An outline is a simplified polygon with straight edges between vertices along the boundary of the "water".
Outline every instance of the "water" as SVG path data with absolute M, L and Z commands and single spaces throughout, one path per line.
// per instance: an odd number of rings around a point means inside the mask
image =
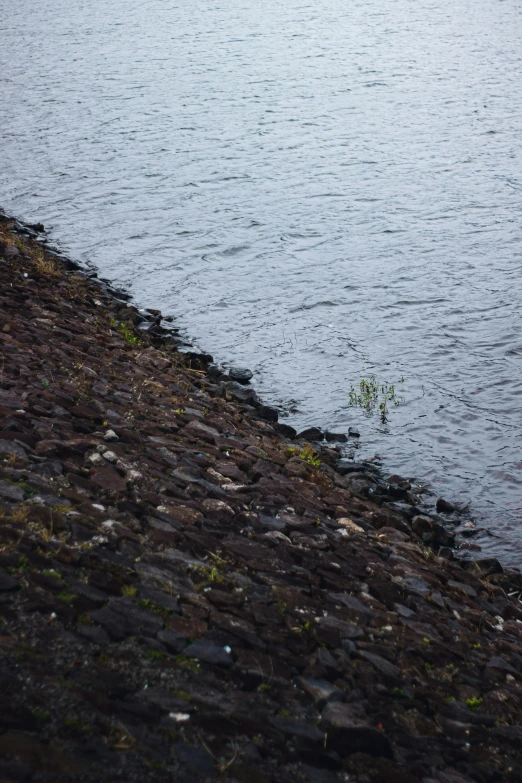
M 103 274 L 130 288 L 139 303 L 176 315 L 182 329 L 219 360 L 251 367 L 262 396 L 290 412 L 287 421 L 299 427 L 315 423 L 336 430 L 357 424 L 362 432 L 360 456 L 380 454 L 389 470 L 423 479 L 449 499 L 470 500 L 474 517 L 492 533 L 480 539 L 486 552 L 518 566 L 522 561 L 521 448 L 522 337 L 520 332 L 522 152 L 520 106 L 522 17 L 520 0 L 395 0 L 341 1 L 161 0 L 87 2 L 83 0 L 0 0 L 2 99 L 0 115 L 0 203 L 9 212 L 31 221 L 43 221 L 71 257 L 98 265 Z M 399 386 L 405 404 L 391 409 L 387 426 L 348 405 L 349 386 L 372 374 Z

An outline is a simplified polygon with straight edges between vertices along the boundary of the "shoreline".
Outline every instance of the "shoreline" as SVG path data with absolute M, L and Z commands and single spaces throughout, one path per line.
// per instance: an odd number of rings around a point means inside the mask
M 274 406 L 265 404 L 250 383 L 237 383 L 226 373 L 232 366 L 217 364 L 211 354 L 195 346 L 187 334 L 182 334 L 175 324 L 176 318 L 172 316 L 163 317 L 160 310 L 143 308 L 133 301 L 133 296 L 128 291 L 114 285 L 108 278 L 100 277 L 98 267 L 85 266 L 71 259 L 46 239 L 46 231 L 43 223 L 30 224 L 7 215 L 0 207 L 0 220 L 12 221 L 17 232 L 28 235 L 69 271 L 94 281 L 120 305 L 128 304 L 132 325 L 146 331 L 151 345 L 157 348 L 166 346 L 177 349 L 198 369 L 203 370 L 216 382 L 226 383 L 225 396 L 257 413 L 258 417 L 267 421 L 282 435 L 294 441 L 307 443 L 320 450 L 331 448 L 338 452 L 338 460 L 344 463 L 343 472 L 371 475 L 371 482 L 364 487 L 364 493 L 379 505 L 383 504 L 412 521 L 416 515 L 433 520 L 433 527 L 422 523 L 416 531 L 426 545 L 446 548 L 443 556 L 462 560 L 481 559 L 480 555 L 466 554 L 475 552 L 480 553 L 483 548 L 473 540 L 485 531 L 485 527 L 476 527 L 473 517 L 469 517 L 469 504 L 452 503 L 441 497 L 419 478 L 405 478 L 395 473 L 387 474 L 378 456 L 357 459 L 357 450 L 361 443 L 357 428 L 348 427 L 348 433 L 334 433 L 311 424 L 301 432 L 280 419 L 281 412 Z M 522 569 L 510 565 L 508 569 L 522 575 Z M 497 560 L 494 554 L 483 559 Z M 346 451 L 351 445 L 356 450 Z M 331 453 L 330 461 L 336 457 Z
M 40 243 L 30 228 L 0 214 L 0 336 L 2 343 L 0 461 L 0 645 L 3 653 L 7 710 L 0 739 L 0 778 L 29 781 L 42 772 L 69 780 L 239 781 L 325 783 L 348 780 L 460 783 L 518 780 L 522 733 L 522 577 L 492 558 L 458 561 L 452 555 L 453 536 L 438 517 L 419 514 L 404 479 L 384 480 L 371 464 L 342 459 L 335 448 L 296 438 L 249 386 L 235 383 L 214 366 L 208 353 L 179 352 L 181 337 L 155 310 L 139 311 L 125 294 Z

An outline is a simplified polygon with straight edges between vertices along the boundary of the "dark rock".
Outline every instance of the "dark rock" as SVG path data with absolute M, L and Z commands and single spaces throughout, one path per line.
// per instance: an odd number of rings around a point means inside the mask
M 126 626 L 127 632 L 134 635 L 156 636 L 157 632 L 163 627 L 163 620 L 159 615 L 152 612 L 135 604 L 132 598 L 126 597 L 122 598 L 111 598 L 108 604 L 108 609 L 121 615 L 124 619 Z
M 23 501 L 24 497 L 24 491 L 19 487 L 9 483 L 3 480 L 0 480 L 0 498 L 13 502 L 19 502 Z
M 255 405 L 258 401 L 258 396 L 253 388 L 248 388 L 234 381 L 225 384 L 226 393 L 234 400 L 238 402 L 251 405 Z
M 229 375 L 233 380 L 242 384 L 246 384 L 251 380 L 253 376 L 253 372 L 246 368 L 230 368 Z
M 499 561 L 495 558 L 477 558 L 477 559 L 461 561 L 461 564 L 464 569 L 476 575 L 481 578 L 488 576 L 495 573 L 503 573 L 503 569 Z
M 450 513 L 455 511 L 455 506 L 451 503 L 442 498 L 438 498 L 436 502 L 436 506 L 437 512 L 443 512 Z
M 5 257 L 16 257 L 20 255 L 20 252 L 18 248 L 14 245 L 7 245 L 4 250 L 3 253 Z
M 516 675 L 520 675 L 520 672 L 518 671 L 510 664 L 503 658 L 499 656 L 494 656 L 487 662 L 486 667 L 495 669 L 512 674 Z
M 177 743 L 173 745 L 172 749 L 175 755 L 181 762 L 184 768 L 196 775 L 198 780 L 205 779 L 215 779 L 217 775 L 213 760 L 207 751 L 202 747 L 194 747 Z
M 301 721 L 288 718 L 277 717 L 270 720 L 271 724 L 285 735 L 305 740 L 313 744 L 320 744 L 324 742 L 324 734 L 317 726 Z
M 317 427 L 310 427 L 300 432 L 297 436 L 298 439 L 304 439 L 310 441 L 322 441 L 324 437 L 323 433 L 321 429 Z
M 295 439 L 297 435 L 297 431 L 292 427 L 286 424 L 278 423 L 277 430 L 285 437 L 291 439 Z
M 337 472 L 342 475 L 357 472 L 363 472 L 368 468 L 364 463 L 360 463 L 344 458 L 337 461 L 335 468 Z
M 212 641 L 200 640 L 190 645 L 184 650 L 184 654 L 188 657 L 198 659 L 206 663 L 230 667 L 234 663 L 230 653 L 224 647 L 219 645 Z
M 196 369 L 205 369 L 206 366 L 214 362 L 212 355 L 204 353 L 192 351 L 188 351 L 183 354 L 189 361 L 189 366 Z
M 477 593 L 475 589 L 469 585 L 453 580 L 448 580 L 447 585 L 452 588 L 456 590 L 461 592 L 470 597 L 477 598 Z
M 380 672 L 387 677 L 396 678 L 400 677 L 400 668 L 391 663 L 382 656 L 362 650 L 358 650 L 358 656 L 369 662 Z
M 28 461 L 28 457 L 27 453 L 23 447 L 15 442 L 10 440 L 0 439 L 0 454 L 6 454 L 10 456 Z
M 177 654 L 181 653 L 185 648 L 187 644 L 187 640 L 185 636 L 174 631 L 159 631 L 156 638 L 164 645 L 170 653 Z
M 348 439 L 346 435 L 342 433 L 334 433 L 326 431 L 324 435 L 327 442 L 347 442 Z
M 299 677 L 296 682 L 314 701 L 317 705 L 319 709 L 323 709 L 329 702 L 335 702 L 344 701 L 344 693 L 329 682 L 325 680 L 320 680 L 307 677 Z
M 383 732 L 371 725 L 367 716 L 361 708 L 353 704 L 331 703 L 326 706 L 321 717 L 321 725 L 327 733 L 327 747 L 334 749 L 343 757 L 355 753 L 365 753 L 372 756 L 383 756 L 389 758 L 393 758 L 392 748 L 389 740 Z
M 453 546 L 455 539 L 455 534 L 447 530 L 435 520 L 429 517 L 418 515 L 412 519 L 412 528 L 415 533 L 421 537 L 426 544 L 434 544 L 440 546 Z
M 126 489 L 126 479 L 121 476 L 114 468 L 107 466 L 94 471 L 91 479 L 92 483 L 111 493 L 119 493 Z
M 491 733 L 499 740 L 504 740 L 518 747 L 522 744 L 522 725 L 513 725 L 511 726 L 499 726 L 494 728 Z
M 331 593 L 327 596 L 331 601 L 342 606 L 349 611 L 350 614 L 359 620 L 366 620 L 372 617 L 374 613 L 371 609 L 366 606 L 357 598 L 346 593 Z
M 109 644 L 110 640 L 109 636 L 105 630 L 102 627 L 89 625 L 78 625 L 76 630 L 79 635 L 84 637 L 89 641 L 100 646 L 104 646 Z
M 20 586 L 19 582 L 9 575 L 5 569 L 0 567 L 0 592 L 8 592 L 18 590 Z
M 349 426 L 348 435 L 349 437 L 354 438 L 358 438 L 360 437 L 360 433 L 357 429 L 350 427 Z
M 277 422 L 279 417 L 278 411 L 274 408 L 266 405 L 262 405 L 257 408 L 257 415 L 266 421 L 273 422 Z

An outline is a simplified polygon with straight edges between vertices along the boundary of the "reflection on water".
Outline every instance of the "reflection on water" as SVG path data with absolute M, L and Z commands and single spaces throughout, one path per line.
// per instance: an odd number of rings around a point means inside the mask
M 293 411 L 288 421 L 298 426 L 314 423 L 337 429 L 356 424 L 362 432 L 361 453 L 385 456 L 391 471 L 422 477 L 450 498 L 471 499 L 473 510 L 494 535 L 482 542 L 487 550 L 520 565 L 522 336 L 519 329 L 522 182 L 519 85 L 522 75 L 520 4 L 513 0 L 418 0 L 318 1 L 193 0 L 87 3 L 83 0 L 20 0 L 14 5 L 0 0 L 2 84 L 0 202 L 9 213 L 46 223 L 71 256 L 98 264 L 105 275 L 130 287 L 139 302 L 178 315 L 180 325 L 217 358 L 252 367 L 263 396 Z M 394 383 L 403 375 L 405 404 L 391 410 L 389 432 L 348 405 L 349 385 L 370 374 Z

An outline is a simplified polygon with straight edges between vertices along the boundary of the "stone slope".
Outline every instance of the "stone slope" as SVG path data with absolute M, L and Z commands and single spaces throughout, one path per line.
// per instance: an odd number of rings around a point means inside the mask
M 289 440 L 262 418 L 271 412 L 251 406 L 253 395 L 207 371 L 204 358 L 179 354 L 174 336 L 162 329 L 158 312 L 145 323 L 136 309 L 81 273 L 71 271 L 16 224 L 0 218 L 0 688 L 0 780 L 198 782 L 220 780 L 243 783 L 329 783 L 339 781 L 422 783 L 511 782 L 522 781 L 522 618 L 519 576 L 505 573 L 494 560 L 461 565 L 426 548 L 390 496 L 375 503 L 367 495 L 378 479 L 367 465 L 343 476 L 335 470 L 338 453 Z M 438 523 L 416 520 L 419 531 Z

